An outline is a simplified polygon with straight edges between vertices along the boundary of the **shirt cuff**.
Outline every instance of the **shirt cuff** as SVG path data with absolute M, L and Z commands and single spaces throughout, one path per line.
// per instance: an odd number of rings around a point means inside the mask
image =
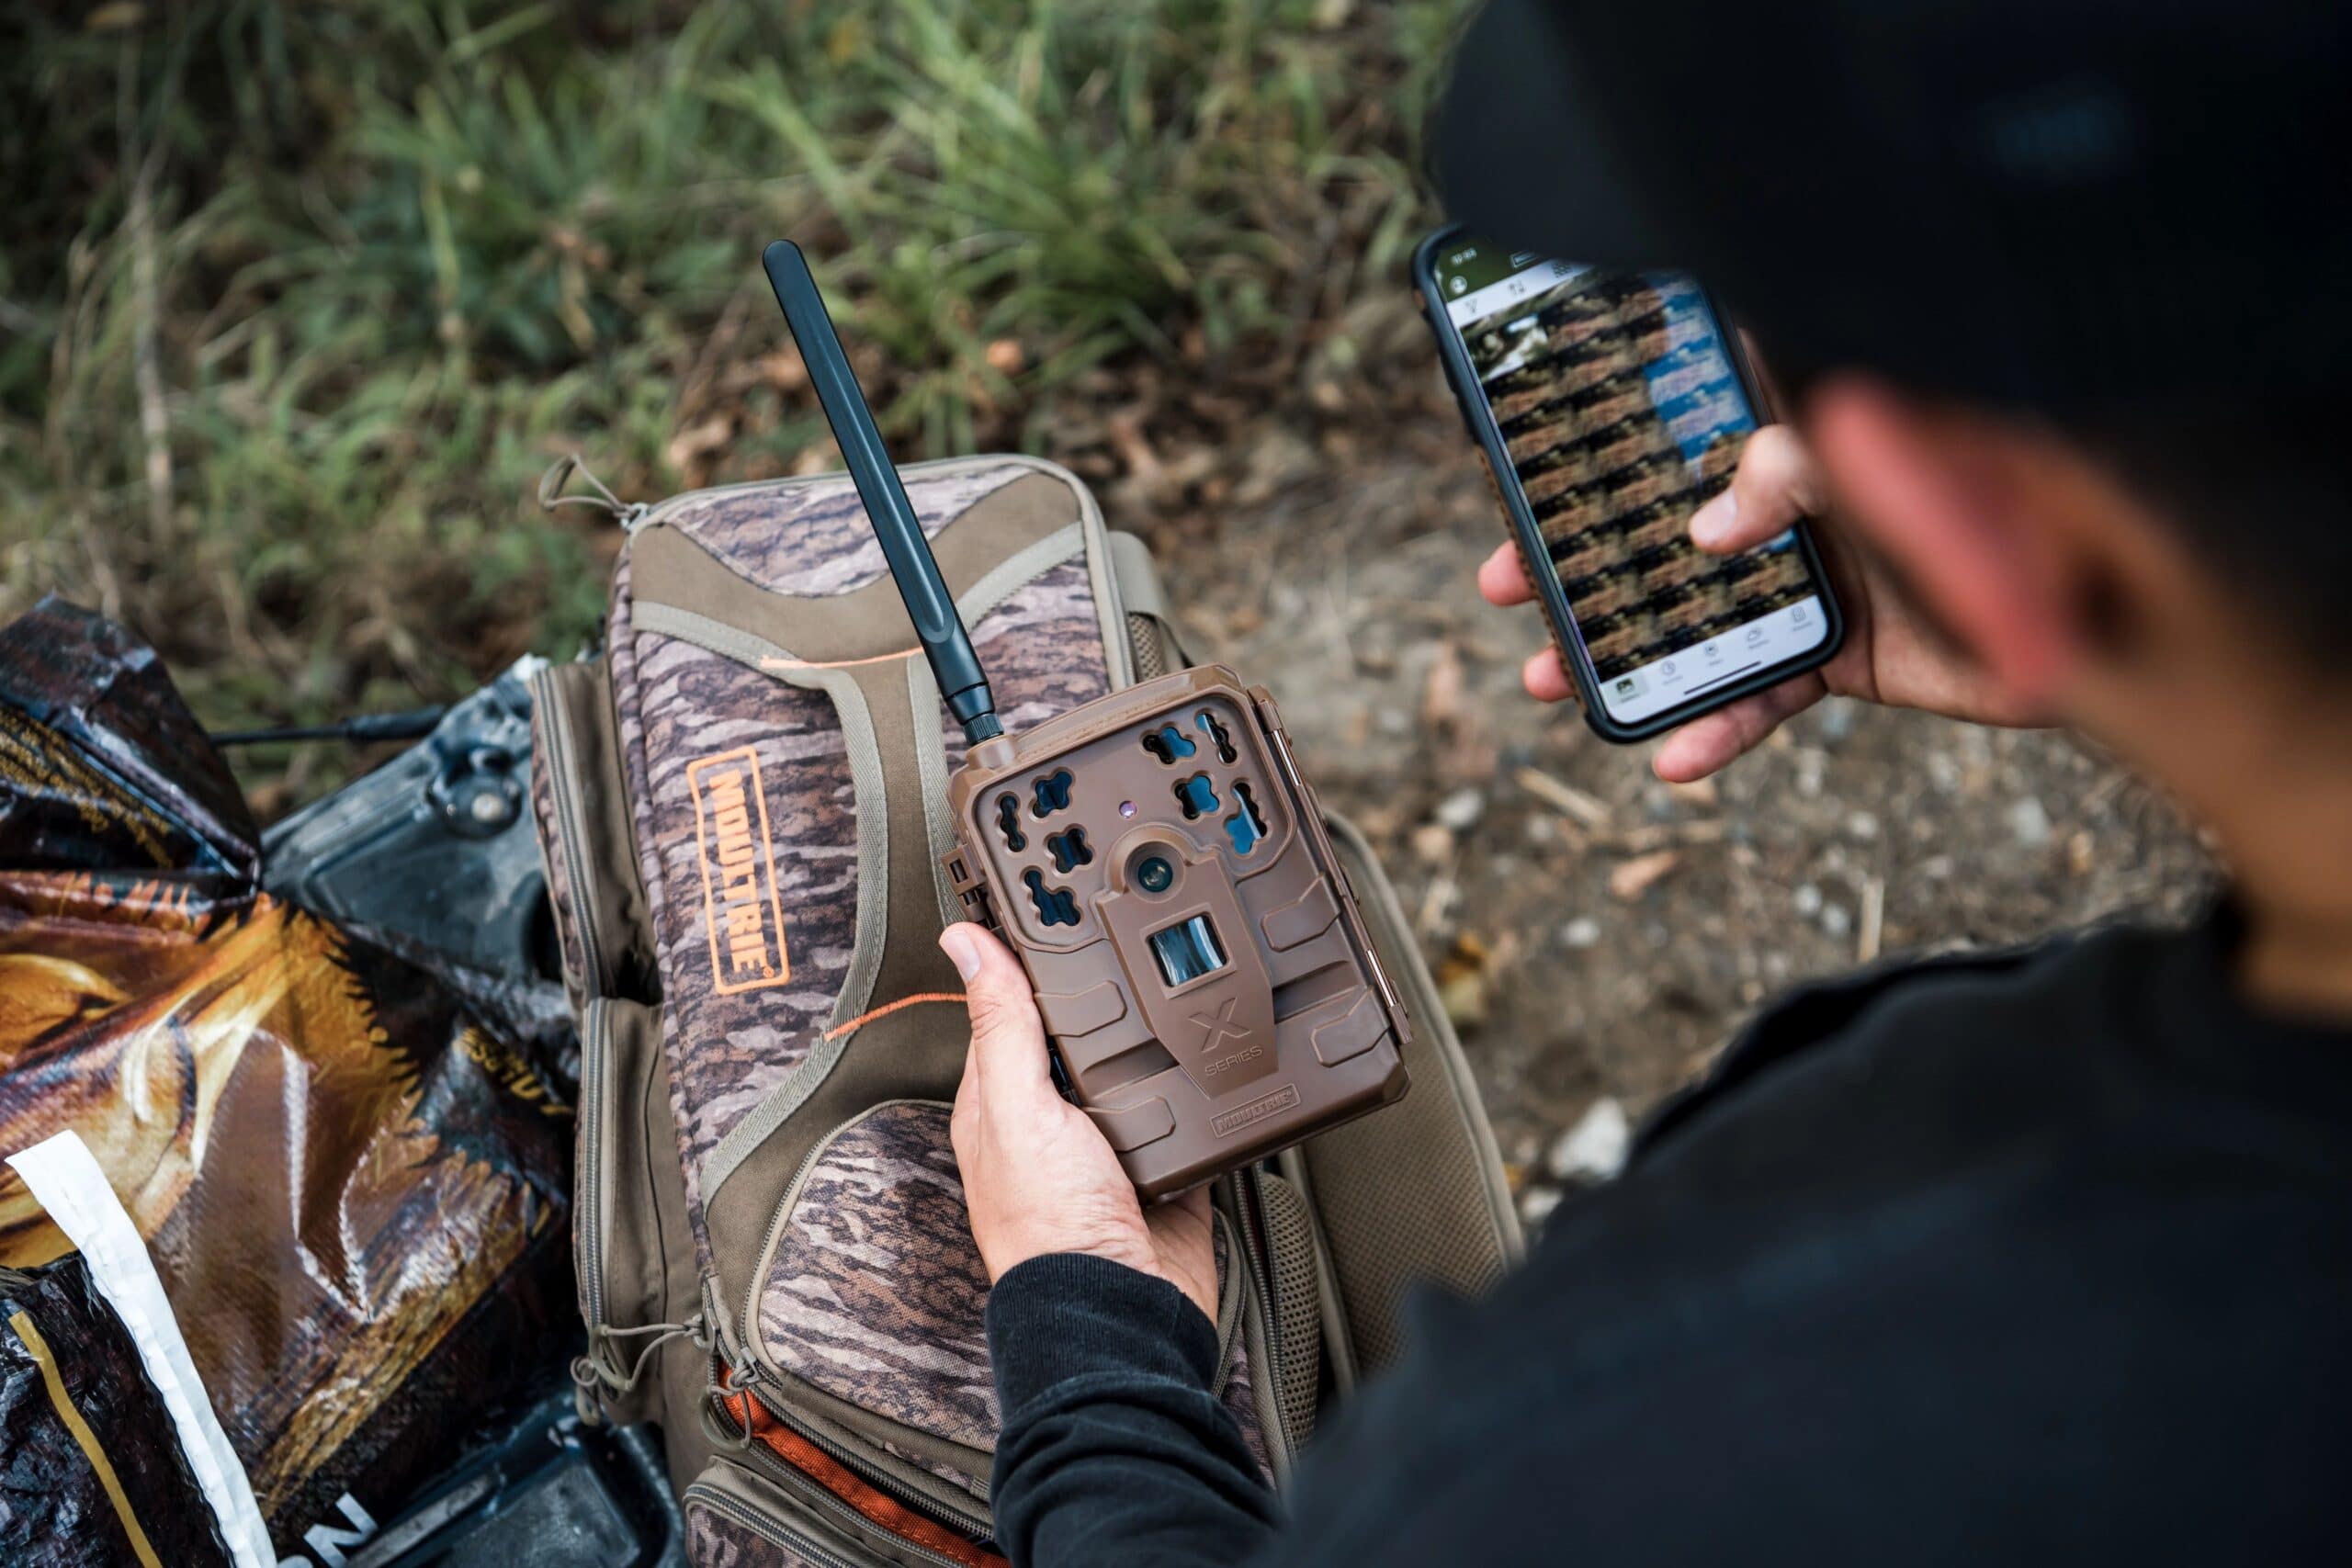
M 1100 1373 L 1165 1379 L 1210 1393 L 1218 1369 L 1217 1333 L 1210 1320 L 1176 1286 L 1125 1265 L 1085 1254 L 1061 1253 L 1031 1258 L 1010 1269 L 996 1282 L 987 1301 L 985 1320 L 1001 1410 L 1008 1421 L 1018 1409 L 1061 1383 Z

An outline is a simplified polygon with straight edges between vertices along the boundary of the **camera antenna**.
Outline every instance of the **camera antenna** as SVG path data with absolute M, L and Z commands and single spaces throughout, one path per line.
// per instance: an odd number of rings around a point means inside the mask
M 1002 734 L 985 674 L 831 322 L 805 257 L 792 241 L 777 240 L 763 251 L 764 266 L 820 402 L 947 705 L 972 744 Z

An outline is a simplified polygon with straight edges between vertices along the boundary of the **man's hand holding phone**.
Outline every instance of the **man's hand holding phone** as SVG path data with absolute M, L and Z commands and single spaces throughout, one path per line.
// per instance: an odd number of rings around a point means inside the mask
M 1813 519 L 1816 543 L 1848 618 L 1845 645 L 1826 664 L 1694 719 L 1669 733 L 1653 758 L 1656 773 L 1671 783 L 1690 782 L 1713 773 L 1759 744 L 1781 724 L 1827 695 L 1841 695 L 1993 724 L 2032 724 L 2037 716 L 2016 707 L 1955 654 L 1881 570 L 1856 552 L 1826 513 L 1825 485 L 1811 455 L 1792 429 L 1778 423 L 1756 431 L 1747 441 L 1732 485 L 1692 513 L 1689 528 L 1693 545 L 1713 554 L 1734 554 L 1773 539 L 1802 518 Z M 1481 565 L 1476 577 L 1482 596 L 1500 607 L 1527 604 L 1534 598 L 1514 543 L 1506 542 Z M 1529 694 L 1547 703 L 1572 697 L 1577 690 L 1553 646 L 1528 659 L 1521 676 Z

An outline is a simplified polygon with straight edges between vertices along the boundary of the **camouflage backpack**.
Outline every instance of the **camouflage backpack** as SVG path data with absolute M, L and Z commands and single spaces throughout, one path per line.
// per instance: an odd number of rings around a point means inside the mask
M 585 1401 L 611 1418 L 659 1420 L 698 1564 L 996 1563 L 987 1493 L 997 1417 L 981 1320 L 988 1283 L 967 1228 L 946 1125 L 967 1037 L 957 977 L 933 943 L 958 904 L 943 881 L 945 783 L 962 750 L 849 480 L 833 474 L 693 491 L 648 509 L 605 502 L 627 527 L 603 655 L 537 677 L 533 795 L 566 975 L 583 1034 L 574 1250 L 589 1346 L 578 1367 Z M 1327 1401 L 1396 1355 L 1399 1293 L 1419 1279 L 1476 1292 L 1515 1255 L 1519 1235 L 1476 1092 L 1385 877 L 1347 823 L 1330 833 L 1414 1019 L 1406 1100 L 1217 1185 L 1224 1399 L 1278 1482 Z M 1065 469 L 1023 457 L 976 457 L 908 467 L 902 473 L 1011 725 L 1022 726 L 1183 660 L 1141 540 L 1106 530 L 1092 495 Z

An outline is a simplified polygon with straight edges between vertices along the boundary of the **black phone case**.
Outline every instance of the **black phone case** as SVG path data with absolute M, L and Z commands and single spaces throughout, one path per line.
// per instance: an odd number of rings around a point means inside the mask
M 1447 381 L 1467 428 L 1487 459 L 1524 572 L 1544 608 L 1551 637 L 1577 687 L 1587 724 L 1605 740 L 1622 745 L 1652 738 L 1738 700 L 1821 667 L 1838 653 L 1846 635 L 1846 621 L 1806 520 L 1796 524 L 1798 546 L 1819 590 L 1828 633 L 1819 647 L 1729 686 L 1630 725 L 1611 717 L 1602 705 L 1596 676 L 1531 507 L 1521 487 L 1500 433 L 1483 399 L 1475 395 L 1476 378 L 1461 332 L 1445 317 L 1433 264 L 1440 248 L 1468 231 L 1463 224 L 1448 224 L 1428 235 L 1416 249 L 1412 275 L 1424 315 L 1436 339 Z M 1761 422 L 1769 423 L 1775 413 L 1724 311 L 1702 286 L 1702 292 L 1743 390 Z

